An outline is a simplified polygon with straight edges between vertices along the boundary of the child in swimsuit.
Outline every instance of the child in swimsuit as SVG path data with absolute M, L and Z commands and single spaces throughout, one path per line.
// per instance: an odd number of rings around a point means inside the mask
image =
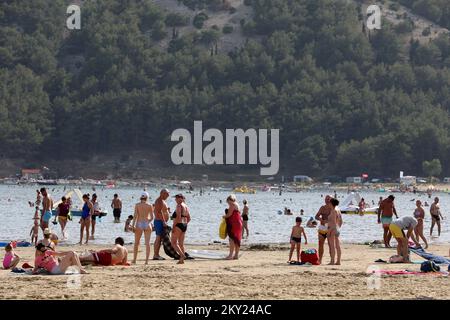
M 295 249 L 296 249 L 297 257 L 297 262 L 300 262 L 301 239 L 301 238 L 303 234 L 305 241 L 305 246 L 307 243 L 307 239 L 306 234 L 303 227 L 301 225 L 302 221 L 302 217 L 296 217 L 296 224 L 293 226 L 290 239 L 291 246 L 290 250 L 288 263 L 292 262 L 292 257 L 294 250 Z
M 34 225 L 31 229 L 30 234 L 31 238 L 31 242 L 35 244 L 35 245 L 37 244 L 39 229 L 39 223 L 37 219 L 34 219 Z
M 132 219 L 133 221 L 133 216 L 131 215 L 129 215 L 127 221 L 126 219 L 124 231 L 127 232 L 133 232 L 134 229 L 133 228 L 131 225 Z
M 20 258 L 14 251 L 10 243 L 5 246 L 5 249 L 6 253 L 3 260 L 3 267 L 5 270 L 8 269 L 13 269 L 16 267 L 20 260 Z

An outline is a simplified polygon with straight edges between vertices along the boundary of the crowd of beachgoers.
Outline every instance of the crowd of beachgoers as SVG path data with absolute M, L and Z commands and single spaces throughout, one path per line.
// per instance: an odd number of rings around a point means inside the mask
M 176 208 L 172 213 L 168 203 L 170 195 L 169 189 L 163 188 L 159 193 L 159 197 L 151 204 L 148 192 L 144 190 L 139 197 L 139 202 L 135 205 L 134 214 L 126 217 L 125 221 L 121 222 L 123 202 L 117 193 L 111 200 L 114 223 L 124 223 L 124 232 L 134 233 L 133 255 L 130 260 L 123 238 L 117 234 L 112 248 L 79 254 L 72 250 L 64 251 L 57 249 L 58 243 L 66 238 L 65 229 L 69 221 L 78 220 L 80 227 L 79 246 L 86 245 L 95 238 L 96 222 L 103 214 L 96 193 L 82 195 L 83 205 L 78 215 L 72 214 L 77 210 L 73 206 L 71 198 L 65 196 L 55 203 L 47 188 L 36 189 L 36 201 L 28 203 L 34 208 L 33 225 L 30 232 L 31 242 L 36 248 L 34 266 L 26 262 L 21 268 L 32 268 L 34 274 L 43 271 L 53 274 L 64 274 L 69 267 L 74 266 L 84 273 L 83 265 L 89 264 L 107 266 L 136 264 L 142 239 L 145 247 L 145 264 L 149 263 L 153 244 L 153 260 L 166 260 L 160 253 L 162 246 L 170 252 L 170 257 L 176 259 L 178 264 L 184 264 L 186 260 L 194 259 L 186 252 L 184 241 L 192 217 L 185 197 L 181 192 L 173 196 Z M 309 219 L 303 227 L 303 212 L 296 213 L 290 236 L 290 247 L 288 263 L 293 264 L 308 263 L 322 265 L 326 245 L 328 245 L 329 265 L 341 265 L 343 253 L 340 238 L 341 229 L 345 227 L 344 221 L 335 191 L 334 196 L 323 195 L 324 203 L 318 210 L 314 218 Z M 377 222 L 382 228 L 383 240 L 381 244 L 390 249 L 393 237 L 397 243 L 397 253 L 388 259 L 393 263 L 410 263 L 410 248 L 428 249 L 428 242 L 424 230 L 425 209 L 421 201 L 417 200 L 412 214 L 399 217 L 395 207 L 395 196 L 391 194 L 387 198 L 380 197 L 376 210 Z M 224 260 L 239 260 L 242 237 L 249 236 L 249 223 L 250 205 L 245 199 L 241 206 L 234 194 L 230 194 L 225 200 L 226 204 L 223 215 L 223 227 L 220 228 L 221 238 L 229 240 L 229 253 Z M 435 197 L 428 210 L 432 220 L 430 237 L 436 228 L 439 237 L 441 233 L 441 222 L 444 218 L 441 211 L 439 198 Z M 21 259 L 14 249 L 15 243 L 8 243 L 5 247 L 5 255 L 3 261 L 3 268 L 14 270 L 18 268 Z M 317 228 L 317 249 L 302 250 L 302 240 L 308 244 L 305 228 Z M 363 215 L 369 204 L 362 198 L 357 205 L 357 213 Z M 62 240 L 51 230 L 52 225 L 60 225 Z M 155 232 L 155 240 L 151 244 L 151 236 Z M 295 215 L 289 209 L 286 215 Z M 41 231 L 44 238 L 39 240 Z

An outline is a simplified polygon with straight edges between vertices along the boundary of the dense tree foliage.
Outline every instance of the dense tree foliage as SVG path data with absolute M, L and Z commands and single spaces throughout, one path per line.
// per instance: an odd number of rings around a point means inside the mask
M 450 28 L 450 2 L 447 0 L 396 0 L 400 3 L 412 9 L 416 13 L 427 18 L 432 21 L 446 28 Z
M 245 1 L 254 8 L 254 19 L 241 22 L 248 40 L 245 45 L 230 52 L 214 52 L 210 47 L 221 35 L 221 31 L 209 29 L 170 38 L 167 31 L 187 23 L 184 17 L 166 13 L 149 0 L 109 0 L 85 1 L 82 10 L 82 29 L 70 31 L 64 28 L 66 1 L 16 0 L 0 2 L 0 77 L 3 89 L 0 93 L 0 142 L 3 154 L 10 156 L 51 155 L 55 157 L 83 157 L 102 152 L 154 149 L 164 157 L 170 157 L 170 133 L 177 128 L 192 128 L 193 120 L 203 120 L 204 127 L 227 128 L 280 128 L 280 158 L 282 172 L 323 176 L 334 174 L 342 176 L 367 172 L 373 176 L 397 176 L 400 170 L 413 174 L 423 174 L 423 162 L 439 158 L 444 175 L 450 172 L 450 38 L 444 35 L 425 46 L 413 41 L 405 47 L 395 30 L 387 27 L 367 35 L 361 30 L 361 14 L 352 2 L 337 0 L 259 0 Z M 160 39 L 169 42 L 167 50 L 160 46 Z

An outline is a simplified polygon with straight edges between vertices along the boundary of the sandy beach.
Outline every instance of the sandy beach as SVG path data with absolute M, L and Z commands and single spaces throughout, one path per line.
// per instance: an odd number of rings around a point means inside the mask
M 377 264 L 373 262 L 380 258 L 386 260 L 395 253 L 395 249 L 371 248 L 367 245 L 343 244 L 343 264 L 339 266 L 328 266 L 328 257 L 324 259 L 324 266 L 293 266 L 286 263 L 288 256 L 288 245 L 270 245 L 243 247 L 241 258 L 237 261 L 211 260 L 199 260 L 187 261 L 185 265 L 176 265 L 174 260 L 152 261 L 146 267 L 143 263 L 144 254 L 141 250 L 137 265 L 127 266 L 103 267 L 86 266 L 89 275 L 54 276 L 14 274 L 7 270 L 0 270 L 0 299 L 173 299 L 177 300 L 188 299 L 330 299 L 450 299 L 450 282 L 448 277 L 428 274 L 424 275 L 406 275 L 382 276 L 378 289 L 369 289 L 367 283 L 369 276 L 366 269 L 374 266 L 384 270 L 408 270 L 419 271 L 420 264 Z M 17 252 L 23 260 L 33 263 L 34 248 L 18 248 Z M 431 245 L 428 251 L 444 256 L 448 256 L 448 246 Z M 108 248 L 104 246 L 73 246 L 71 247 L 59 247 L 60 251 L 74 250 L 80 252 L 86 249 Z M 226 246 L 217 244 L 209 246 L 188 246 L 187 249 L 227 250 Z M 423 259 L 413 254 L 412 261 L 419 261 Z M 132 253 L 132 245 L 127 245 L 128 250 Z M 306 246 L 313 248 L 315 244 Z

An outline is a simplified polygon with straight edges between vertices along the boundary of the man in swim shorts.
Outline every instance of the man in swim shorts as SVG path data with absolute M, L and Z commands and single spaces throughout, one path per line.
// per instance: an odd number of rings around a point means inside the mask
M 392 235 L 389 227 L 393 219 L 394 213 L 397 219 L 398 217 L 394 203 L 395 198 L 393 195 L 389 195 L 386 199 L 382 200 L 380 204 L 377 212 L 378 218 L 378 224 L 382 223 L 383 229 L 383 237 L 384 243 L 386 248 L 390 248 L 390 242 Z
M 49 194 L 47 192 L 46 188 L 41 188 L 40 190 L 43 197 L 42 206 L 43 206 L 41 218 L 41 228 L 43 232 L 45 230 L 44 229 L 49 227 L 49 222 L 52 216 L 53 201 Z
M 332 199 L 330 195 L 326 195 L 325 198 L 325 205 L 321 206 L 315 217 L 315 219 L 320 221 L 320 223 L 318 229 L 319 254 L 319 263 L 322 263 L 322 260 L 324 252 L 324 247 L 325 239 L 327 238 L 328 228 L 327 221 L 328 223 L 328 216 L 329 216 L 331 212 L 331 208 L 329 205 L 331 199 Z
M 114 222 L 116 223 L 120 223 L 120 219 L 122 208 L 122 202 L 118 195 L 119 194 L 114 194 L 114 197 L 112 201 L 111 206 L 113 209 Z
M 439 202 L 439 198 L 435 197 L 434 201 L 430 207 L 430 212 L 432 220 L 431 228 L 430 229 L 430 236 L 432 236 L 433 230 L 435 225 L 437 225 L 438 229 L 438 236 L 440 236 L 441 232 L 441 222 L 440 222 L 443 217 L 440 210 Z
M 409 216 L 405 216 L 395 220 L 390 224 L 389 229 L 392 234 L 398 243 L 397 247 L 397 251 L 398 255 L 403 257 L 403 262 L 410 262 L 409 256 L 408 243 L 408 239 L 411 238 L 417 246 L 420 246 L 414 235 L 414 228 L 417 226 L 418 222 L 414 217 Z M 407 230 L 406 237 L 403 230 Z
M 159 254 L 162 241 L 164 233 L 164 228 L 166 225 L 166 223 L 169 219 L 169 214 L 167 205 L 166 201 L 169 196 L 169 191 L 166 189 L 162 189 L 159 196 L 156 200 L 154 206 L 155 219 L 154 222 L 154 229 L 156 233 L 156 237 L 154 245 L 154 255 L 153 260 L 165 260 Z
M 83 264 L 91 264 L 104 266 L 123 265 L 127 265 L 128 251 L 124 245 L 124 239 L 120 237 L 115 239 L 115 245 L 112 249 L 108 249 L 97 251 L 92 251 L 88 254 L 80 257 L 80 262 Z

